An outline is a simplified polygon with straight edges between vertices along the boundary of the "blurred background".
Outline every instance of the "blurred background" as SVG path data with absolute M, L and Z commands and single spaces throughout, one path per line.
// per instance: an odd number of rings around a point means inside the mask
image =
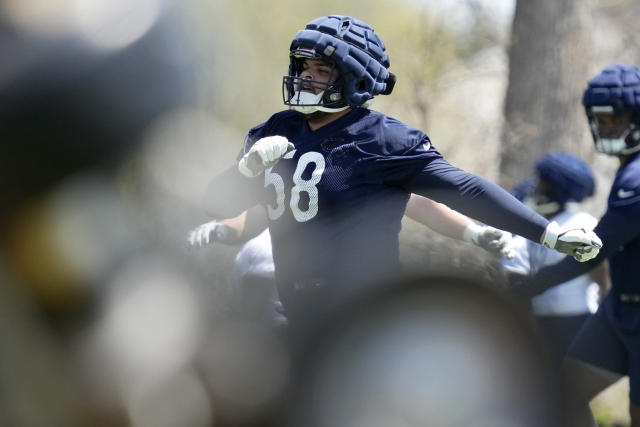
M 551 149 L 570 151 L 585 159 L 597 174 L 596 194 L 586 207 L 596 218 L 603 212 L 616 161 L 594 153 L 580 98 L 588 78 L 610 63 L 636 63 L 640 53 L 640 3 L 629 0 L 547 0 L 532 2 L 509 0 L 394 0 L 310 1 L 152 0 L 0 0 L 0 237 L 0 426 L 184 426 L 251 425 L 288 384 L 287 352 L 273 331 L 230 321 L 231 269 L 237 248 L 217 245 L 189 251 L 185 238 L 190 229 L 207 220 L 200 203 L 210 177 L 233 161 L 247 130 L 282 109 L 281 80 L 287 69 L 290 38 L 312 18 L 329 14 L 353 15 L 373 26 L 385 41 L 398 82 L 392 96 L 376 98 L 373 108 L 426 131 L 437 149 L 454 165 L 509 187 L 532 173 L 533 161 Z M 497 260 L 467 244 L 444 238 L 405 218 L 401 235 L 401 258 L 409 270 L 423 275 L 452 268 L 501 289 Z M 602 426 L 627 424 L 625 382 L 593 402 Z M 458 389 L 440 395 L 439 408 L 448 408 Z M 419 425 L 422 414 L 413 413 L 406 425 Z M 503 425 L 489 417 L 472 425 Z M 355 422 L 341 425 L 373 425 L 367 417 Z M 411 383 L 411 368 L 397 373 Z M 388 367 L 369 360 L 377 373 Z M 375 350 L 378 344 L 367 335 L 365 343 Z M 412 337 L 393 335 L 401 344 Z M 456 425 L 432 419 L 432 425 Z M 384 421 L 392 411 L 374 417 Z

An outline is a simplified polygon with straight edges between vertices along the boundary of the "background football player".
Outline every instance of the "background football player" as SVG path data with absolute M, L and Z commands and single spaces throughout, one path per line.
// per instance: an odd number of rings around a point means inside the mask
M 620 164 L 608 197 L 606 212 L 600 219 L 594 230 L 603 239 L 603 251 L 591 261 L 581 264 L 566 260 L 543 268 L 527 279 L 514 282 L 515 289 L 530 295 L 540 293 L 549 287 L 585 273 L 606 259 L 609 263 L 611 290 L 599 307 L 597 313 L 587 321 L 570 347 L 566 361 L 571 387 L 573 426 L 596 425 L 587 404 L 596 394 L 625 374 L 630 377 L 630 412 L 633 426 L 640 426 L 640 341 L 637 336 L 640 329 L 640 213 L 640 100 L 640 69 L 630 65 L 611 65 L 589 81 L 582 99 L 597 152 L 618 157 Z
M 526 178 L 514 189 L 513 194 L 528 206 L 548 219 L 557 222 L 561 227 L 580 228 L 592 231 L 598 220 L 580 208 L 579 202 L 593 195 L 595 184 L 593 174 L 587 164 L 577 157 L 567 152 L 550 152 L 535 162 L 535 179 Z M 537 318 L 542 329 L 548 339 L 554 360 L 559 365 L 576 333 L 588 316 L 596 311 L 600 298 L 606 294 L 609 282 L 605 262 L 596 269 L 551 288 L 531 300 L 532 309 Z M 553 264 L 561 260 L 565 255 L 518 236 L 512 236 L 512 258 L 503 257 L 502 262 L 508 274 L 529 274 L 546 265 Z

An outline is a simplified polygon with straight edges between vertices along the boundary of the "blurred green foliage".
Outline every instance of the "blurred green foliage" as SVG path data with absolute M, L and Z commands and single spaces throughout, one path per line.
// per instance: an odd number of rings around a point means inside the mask
M 330 14 L 342 14 L 356 17 L 373 26 L 385 43 L 391 59 L 391 71 L 399 77 L 393 96 L 377 100 L 374 107 L 390 114 L 394 104 L 403 105 L 402 111 L 413 111 L 414 122 L 409 124 L 419 127 L 424 126 L 427 120 L 429 98 L 437 79 L 452 62 L 465 60 L 482 48 L 499 43 L 500 31 L 487 13 L 479 6 L 475 8 L 474 19 L 464 30 L 453 28 L 445 17 L 432 13 L 425 5 L 418 2 L 403 2 L 384 0 L 355 0 L 348 2 L 329 0 L 318 2 L 283 0 L 276 2 L 257 0 L 236 1 L 232 0 L 193 0 L 190 4 L 196 32 L 202 42 L 198 48 L 202 72 L 198 73 L 201 85 L 200 102 L 212 110 L 218 119 L 230 126 L 245 131 L 250 127 L 265 120 L 273 113 L 282 109 L 281 80 L 288 67 L 288 47 L 293 36 L 308 22 L 317 17 Z

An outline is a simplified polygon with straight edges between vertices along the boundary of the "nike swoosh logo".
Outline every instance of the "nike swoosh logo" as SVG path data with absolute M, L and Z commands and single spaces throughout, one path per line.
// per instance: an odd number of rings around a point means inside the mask
M 423 148 L 426 152 L 427 151 L 430 149 L 431 145 L 430 141 L 429 143 L 427 143 L 423 144 Z
M 635 191 L 632 190 L 626 191 L 622 188 L 618 190 L 617 194 L 618 198 L 625 199 L 623 198 L 628 198 L 634 195 L 635 195 Z

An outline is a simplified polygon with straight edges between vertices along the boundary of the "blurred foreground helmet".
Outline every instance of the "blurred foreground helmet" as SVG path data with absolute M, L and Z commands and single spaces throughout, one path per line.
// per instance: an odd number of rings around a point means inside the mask
M 173 35 L 168 19 L 159 16 L 146 32 L 126 46 L 108 49 L 93 45 L 80 34 L 50 37 L 23 31 L 17 24 L 0 22 L 0 51 L 2 55 L 0 79 L 0 207 L 4 211 L 18 202 L 45 192 L 66 176 L 81 170 L 110 167 L 123 157 L 140 139 L 143 132 L 156 117 L 186 100 L 184 52 L 178 52 L 174 43 L 168 43 Z
M 637 66 L 615 64 L 606 68 L 599 74 L 589 81 L 588 86 L 583 95 L 583 101 L 595 145 L 597 151 L 611 155 L 623 155 L 632 153 L 640 150 L 640 70 Z
M 374 96 L 380 94 L 387 95 L 391 93 L 395 82 L 395 76 L 388 71 L 390 64 L 384 43 L 369 25 L 352 17 L 337 15 L 331 15 L 318 18 L 307 24 L 304 30 L 298 31 L 291 44 L 289 73 L 283 79 L 283 99 L 285 104 L 305 114 L 310 114 L 316 111 L 338 112 L 350 107 L 369 106 Z M 300 90 L 302 81 L 300 77 L 305 59 L 319 59 L 337 68 L 340 76 L 333 82 L 326 83 L 311 81 L 304 82 L 321 91 L 317 94 Z
M 94 285 L 99 285 L 123 255 L 133 236 L 113 180 L 123 159 L 143 142 L 150 126 L 165 113 L 188 103 L 187 55 L 171 16 L 159 13 L 144 31 L 116 46 L 97 45 L 88 35 L 103 35 L 108 31 L 101 27 L 83 27 L 84 32 L 70 28 L 63 33 L 43 34 L 26 27 L 8 13 L 0 15 L 0 52 L 3 56 L 0 72 L 0 247 L 3 253 L 2 262 L 48 314 L 65 315 L 79 313 Z M 103 12 L 111 11 L 111 5 L 86 2 L 86 7 L 97 7 Z
M 382 290 L 358 299 L 336 311 L 319 323 L 319 327 L 306 335 L 300 345 L 297 380 L 284 400 L 289 419 L 276 425 L 331 427 L 336 426 L 397 426 L 410 427 L 433 426 L 483 426 L 556 427 L 562 425 L 558 402 L 561 388 L 548 363 L 545 345 L 519 305 L 492 289 L 496 283 L 486 283 L 479 277 L 428 276 L 395 280 Z M 461 269 L 451 269 L 458 275 Z

